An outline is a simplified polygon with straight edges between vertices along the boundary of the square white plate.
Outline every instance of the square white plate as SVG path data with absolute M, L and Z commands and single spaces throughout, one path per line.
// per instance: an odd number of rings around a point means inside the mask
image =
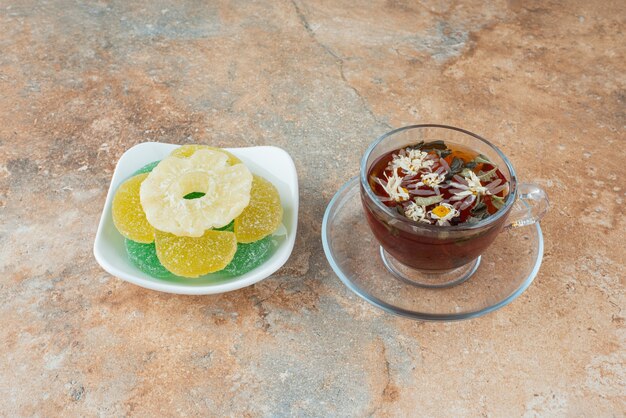
M 149 142 L 136 145 L 125 152 L 121 157 L 114 172 L 100 221 L 94 244 L 94 256 L 103 269 L 111 274 L 127 281 L 146 288 L 164 292 L 195 295 L 221 293 L 238 289 L 248 286 L 266 278 L 279 269 L 287 260 L 292 252 L 296 236 L 299 200 L 297 172 L 293 161 L 287 152 L 277 147 L 267 146 L 240 148 L 225 148 L 241 160 L 253 173 L 260 175 L 273 183 L 279 192 L 284 211 L 283 224 L 275 238 L 278 244 L 271 257 L 258 267 L 243 275 L 229 278 L 209 278 L 187 279 L 183 278 L 163 279 L 154 278 L 142 272 L 129 261 L 126 251 L 123 237 L 115 228 L 111 213 L 111 205 L 114 194 L 120 184 L 140 168 L 151 162 L 165 158 L 179 145 Z

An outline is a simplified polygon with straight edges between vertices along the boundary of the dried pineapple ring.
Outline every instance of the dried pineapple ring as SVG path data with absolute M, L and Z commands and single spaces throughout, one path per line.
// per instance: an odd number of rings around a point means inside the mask
M 233 165 L 243 163 L 238 158 L 229 152 L 224 150 L 220 148 L 213 147 L 206 145 L 192 144 L 190 145 L 184 145 L 174 150 L 169 156 L 175 156 L 181 158 L 187 158 L 193 155 L 197 151 L 201 149 L 209 149 L 209 150 L 222 152 L 228 156 L 228 164 Z
M 280 197 L 278 192 L 274 185 L 260 176 L 254 175 L 251 192 L 250 203 L 235 220 L 235 225 L 234 229 L 238 242 L 243 243 L 248 243 L 256 241 L 274 232 L 279 226 L 282 220 L 283 213 L 283 209 L 280 202 Z
M 114 224 L 119 232 L 125 237 L 131 240 L 141 243 L 150 243 L 154 241 L 154 229 L 148 221 L 140 203 L 140 188 L 142 183 L 149 174 L 145 173 L 130 178 L 120 185 L 113 199 L 112 206 L 112 215 Z
M 155 234 L 155 243 L 158 259 L 167 270 L 179 276 L 193 278 L 221 270 L 231 262 L 237 250 L 237 243 L 235 234 L 229 231 L 223 231 L 211 230 L 207 231 L 200 237 L 195 238 L 178 236 L 157 230 Z
M 140 193 L 141 203 L 149 223 L 156 229 L 181 236 L 201 237 L 207 229 L 224 227 L 241 213 L 249 203 L 252 175 L 244 164 L 229 166 L 227 162 L 228 156 L 221 152 L 201 148 L 188 158 L 167 157 L 156 166 L 141 185 Z M 206 193 L 204 196 L 194 199 L 187 199 L 183 197 L 194 192 Z

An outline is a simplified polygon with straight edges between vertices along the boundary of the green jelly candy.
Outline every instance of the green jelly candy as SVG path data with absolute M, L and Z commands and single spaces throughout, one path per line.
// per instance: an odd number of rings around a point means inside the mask
M 274 248 L 274 242 L 271 236 L 268 236 L 260 240 L 246 244 L 238 243 L 237 250 L 233 259 L 220 273 L 230 276 L 236 276 L 244 274 L 259 266 L 270 257 Z
M 232 221 L 227 225 L 225 226 L 220 228 L 216 228 L 217 230 L 222 231 L 227 231 L 234 232 L 234 221 Z
M 157 256 L 155 245 L 154 243 L 145 244 L 126 239 L 125 244 L 128 256 L 133 265 L 143 272 L 155 278 L 169 278 L 173 276 L 160 262 Z
M 139 174 L 151 172 L 160 162 L 160 159 L 156 161 L 152 162 L 144 166 L 133 173 L 132 176 L 135 176 Z

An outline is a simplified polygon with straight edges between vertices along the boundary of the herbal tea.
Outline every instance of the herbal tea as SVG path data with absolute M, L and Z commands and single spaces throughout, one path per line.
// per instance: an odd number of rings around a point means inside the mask
M 509 192 L 509 182 L 496 165 L 485 156 L 466 148 L 440 141 L 434 141 L 426 143 L 422 142 L 387 153 L 378 159 L 372 166 L 368 174 L 369 183 L 373 191 L 385 205 L 395 210 L 403 216 L 418 223 L 445 226 L 476 223 L 492 215 L 502 208 Z

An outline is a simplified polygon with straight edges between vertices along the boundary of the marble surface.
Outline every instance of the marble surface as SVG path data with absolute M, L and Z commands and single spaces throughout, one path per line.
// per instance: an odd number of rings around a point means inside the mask
M 0 0 L 0 342 L 0 394 L 2 415 L 139 416 L 170 415 L 303 416 L 623 416 L 626 407 L 624 249 L 626 46 L 626 4 L 622 1 L 326 1 L 144 1 Z M 391 128 L 418 122 L 448 123 L 489 137 L 511 157 L 521 178 L 541 184 L 551 196 L 552 210 L 542 223 L 546 242 L 545 260 L 533 286 L 511 305 L 480 319 L 456 323 L 424 323 L 390 316 L 361 301 L 341 284 L 328 265 L 321 248 L 320 229 L 324 208 L 341 183 L 358 172 L 358 160 L 368 143 Z M 110 178 L 118 157 L 132 145 L 146 141 L 209 143 L 219 146 L 278 145 L 294 157 L 301 181 L 300 233 L 291 260 L 274 276 L 250 288 L 218 296 L 185 297 L 144 290 L 104 273 L 92 257 L 92 244 Z

